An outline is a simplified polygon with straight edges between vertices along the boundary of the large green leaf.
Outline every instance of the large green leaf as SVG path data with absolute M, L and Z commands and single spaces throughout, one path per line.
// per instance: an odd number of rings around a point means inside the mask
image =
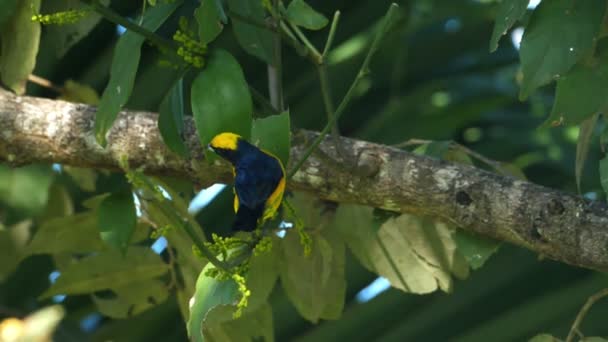
M 294 0 L 289 3 L 286 13 L 287 18 L 290 22 L 296 25 L 312 30 L 317 30 L 321 29 L 327 25 L 328 21 L 326 17 L 321 14 L 317 12 L 309 5 L 303 0 Z
M 213 50 L 209 56 L 206 68 L 201 71 L 193 82 L 191 95 L 192 109 L 201 145 L 206 146 L 215 135 L 222 132 L 234 132 L 246 138 L 250 138 L 253 105 L 250 93 L 242 70 L 237 61 L 227 52 L 223 50 Z
M 557 122 L 569 125 L 573 125 L 578 124 L 595 114 L 608 108 L 608 98 L 605 92 L 600 90 L 608 89 L 608 63 L 603 61 L 599 64 L 592 67 L 581 65 L 576 66 L 557 81 L 555 100 L 548 122 Z
M 167 94 L 161 103 L 159 111 L 159 115 L 158 124 L 161 135 L 166 145 L 174 152 L 183 157 L 188 157 L 188 150 L 184 142 L 183 137 L 185 109 L 184 104 L 183 79 L 179 79 Z
M 141 54 L 141 47 L 145 38 L 137 33 L 129 31 L 121 36 L 115 48 L 110 73 L 110 79 L 108 84 L 103 93 L 96 116 L 95 123 L 95 132 L 97 141 L 101 146 L 106 146 L 106 135 L 112 126 L 121 108 L 125 105 L 129 98 L 132 91 Z M 160 4 L 147 10 L 142 25 L 146 30 L 156 31 L 160 26 L 178 6 L 178 2 Z
M 12 16 L 6 23 L 0 32 L 0 77 L 3 83 L 16 93 L 21 94 L 25 93 L 25 88 L 28 77 L 34 69 L 36 62 L 36 57 L 38 52 L 41 29 L 39 23 L 31 20 L 32 14 L 38 12 L 40 8 L 40 0 L 19 0 Z M 10 11 L 12 3 L 4 1 L 3 5 Z M 0 8 L 0 12 L 4 12 L 5 8 Z
M 284 166 L 288 165 L 290 150 L 291 137 L 290 130 L 290 119 L 289 112 L 287 111 L 278 115 L 274 115 L 259 119 L 254 120 L 253 122 L 251 138 L 251 142 L 257 146 L 275 155 L 280 159 Z
M 104 199 L 99 207 L 98 214 L 98 226 L 101 238 L 107 244 L 112 247 L 120 250 L 125 253 L 136 226 L 137 219 L 133 196 L 129 188 L 127 191 L 122 191 L 114 193 Z
M 210 310 L 207 316 L 208 323 L 203 328 L 203 337 L 209 341 L 223 341 L 227 342 L 232 341 L 261 341 L 270 342 L 274 341 L 274 334 L 272 309 L 268 303 L 266 303 L 254 311 L 245 313 L 236 320 L 232 319 L 233 307 L 229 306 L 218 306 Z M 221 322 L 213 325 L 212 322 Z
M 9 206 L 21 211 L 26 215 L 34 215 L 43 211 L 46 206 L 48 198 L 48 191 L 54 177 L 52 170 L 49 166 L 33 165 L 27 166 L 20 168 L 10 168 L 4 165 L 0 165 L 0 202 L 7 204 Z
M 535 10 L 525 31 L 521 44 L 520 55 L 523 74 L 523 80 L 520 92 L 520 98 L 525 99 L 536 88 L 564 75 L 582 57 L 589 53 L 598 34 L 605 7 L 605 1 L 601 0 L 573 1 L 569 0 L 553 0 L 551 1 L 543 1 Z
M 27 247 L 28 254 L 55 254 L 67 252 L 76 253 L 84 253 L 104 250 L 104 244 L 100 237 L 97 225 L 97 211 L 89 211 L 69 216 L 53 218 L 44 222 L 38 229 L 32 240 Z
M 268 64 L 274 64 L 273 51 L 273 35 L 271 31 L 249 23 L 233 15 L 231 15 L 233 30 L 238 42 L 244 50 L 250 54 L 259 58 Z M 265 11 L 261 0 L 226 0 L 231 11 L 239 16 L 263 25 L 265 24 Z
M 248 304 L 247 311 L 255 310 L 262 305 L 266 303 L 273 289 L 279 274 L 279 260 L 281 255 L 280 246 L 280 240 L 274 236 L 272 250 L 257 256 L 252 256 L 249 266 L 249 269 L 246 280 L 247 287 L 251 292 L 251 296 L 248 300 Z
M 203 334 L 203 325 L 207 315 L 210 310 L 219 306 L 229 306 L 231 311 L 238 299 L 239 293 L 236 283 L 230 280 L 226 281 L 219 281 L 213 278 L 206 276 L 205 273 L 209 268 L 214 266 L 209 264 L 201 272 L 196 283 L 196 290 L 190 304 L 190 316 L 187 324 L 188 334 L 193 342 L 200 342 L 204 341 Z
M 464 230 L 458 229 L 452 235 L 456 244 L 459 253 L 465 258 L 469 265 L 474 270 L 480 268 L 489 258 L 492 255 L 497 251 L 501 244 L 500 241 L 487 238 Z
M 109 250 L 83 258 L 61 270 L 61 274 L 57 280 L 41 297 L 45 298 L 59 294 L 82 294 L 109 289 L 119 289 L 140 281 L 158 277 L 167 273 L 169 266 L 163 262 L 160 256 L 153 252 L 150 248 L 134 246 L 128 249 L 126 255 L 117 250 Z
M 388 279 L 392 286 L 407 292 L 418 293 L 427 293 L 435 291 L 439 288 L 445 291 L 451 291 L 453 283 L 451 274 L 463 279 L 468 276 L 468 267 L 466 262 L 456 249 L 456 245 L 451 236 L 450 230 L 443 224 L 426 221 L 407 215 L 402 215 L 396 218 L 390 218 L 379 226 L 379 220 L 373 216 L 371 209 L 367 209 L 356 206 L 343 206 L 337 212 L 335 225 L 349 247 L 365 267 Z
M 110 298 L 106 298 L 96 295 L 92 295 L 93 300 L 100 312 L 105 315 L 114 318 L 127 318 L 138 314 L 165 301 L 169 294 L 169 288 L 160 279 L 145 279 L 147 280 L 138 281 L 122 287 L 112 289 L 113 294 Z
M 194 15 L 198 23 L 198 29 L 199 37 L 202 43 L 207 44 L 214 40 L 222 31 L 224 26 L 221 20 L 219 11 L 214 0 L 202 0 L 200 6 L 195 10 Z
M 496 15 L 495 23 L 490 42 L 490 53 L 497 49 L 500 38 L 507 33 L 507 32 L 526 12 L 529 0 L 503 0 L 499 3 Z

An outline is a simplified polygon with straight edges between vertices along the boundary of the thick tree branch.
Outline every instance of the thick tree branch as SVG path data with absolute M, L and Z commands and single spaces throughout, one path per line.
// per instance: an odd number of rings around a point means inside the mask
M 523 181 L 494 174 L 475 168 L 416 155 L 393 148 L 364 141 L 342 138 L 340 144 L 348 160 L 356 161 L 351 167 L 342 164 L 331 139 L 324 141 L 288 184 L 291 189 L 307 191 L 327 200 L 362 204 L 400 212 L 429 216 L 484 235 L 520 245 L 556 260 L 596 270 L 608 271 L 608 209 L 603 203 L 595 202 Z M 126 111 L 121 113 L 110 133 L 108 147 L 104 150 L 96 144 L 93 131 L 94 107 L 40 98 L 21 97 L 0 90 L 0 158 L 14 165 L 19 165 L 36 162 L 51 162 L 77 166 L 112 169 L 118 169 L 118 160 L 127 155 L 130 164 L 152 174 L 165 174 L 190 178 L 204 185 L 231 180 L 230 168 L 218 160 L 213 166 L 202 161 L 203 155 L 191 121 L 186 121 L 186 136 L 192 159 L 184 160 L 171 153 L 165 148 L 157 129 L 157 115 L 153 113 Z M 299 160 L 309 143 L 317 137 L 317 133 L 299 130 L 294 136 L 290 160 Z

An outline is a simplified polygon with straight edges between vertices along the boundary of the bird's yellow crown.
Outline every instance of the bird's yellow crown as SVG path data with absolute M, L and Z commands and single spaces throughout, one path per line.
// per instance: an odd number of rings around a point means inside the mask
M 237 144 L 238 140 L 242 138 L 241 136 L 234 133 L 226 132 L 225 133 L 221 133 L 215 136 L 210 142 L 209 146 L 215 149 L 236 150 L 237 148 Z

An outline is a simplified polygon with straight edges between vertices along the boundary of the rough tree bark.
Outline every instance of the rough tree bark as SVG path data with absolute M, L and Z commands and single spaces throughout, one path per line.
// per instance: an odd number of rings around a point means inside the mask
M 347 160 L 342 162 L 335 150 L 335 145 L 328 137 L 288 184 L 289 188 L 313 193 L 320 198 L 333 201 L 355 203 L 406 213 L 429 216 L 484 235 L 517 244 L 550 258 L 574 265 L 608 272 L 608 209 L 603 203 L 589 201 L 580 197 L 460 164 L 451 163 L 413 154 L 397 149 L 365 141 L 341 138 L 341 155 Z M 191 121 L 186 121 L 186 134 L 187 144 L 192 152 L 192 159 L 184 160 L 171 153 L 164 145 L 157 129 L 157 115 L 153 113 L 128 111 L 121 112 L 109 135 L 107 148 L 103 149 L 94 141 L 93 126 L 95 108 L 85 105 L 32 97 L 22 97 L 0 90 L 0 158 L 15 166 L 37 162 L 50 162 L 83 167 L 118 169 L 119 158 L 126 156 L 133 167 L 141 167 L 148 173 L 186 177 L 203 185 L 219 182 L 230 182 L 231 174 L 227 165 L 218 160 L 213 166 L 202 161 L 203 155 Z M 291 160 L 298 160 L 308 144 L 318 133 L 298 130 L 293 137 Z

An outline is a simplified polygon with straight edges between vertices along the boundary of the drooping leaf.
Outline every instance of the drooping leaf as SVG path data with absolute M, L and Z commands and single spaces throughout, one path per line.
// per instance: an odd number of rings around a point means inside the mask
M 575 174 L 578 192 L 580 193 L 581 189 L 580 185 L 585 163 L 587 159 L 591 141 L 599 114 L 596 114 L 581 123 L 578 137 L 576 153 Z
M 209 341 L 265 341 L 270 342 L 274 341 L 274 335 L 272 311 L 270 304 L 266 303 L 254 311 L 246 312 L 236 320 L 232 319 L 233 307 L 229 306 L 218 306 L 210 310 L 207 316 L 207 320 L 208 324 L 205 324 L 203 328 L 203 337 Z M 214 325 L 213 322 L 222 322 Z
M 202 0 L 200 6 L 195 10 L 194 15 L 198 23 L 198 31 L 199 37 L 202 43 L 207 44 L 214 40 L 222 31 L 224 26 L 221 20 L 219 11 L 213 0 Z
M 289 231 L 283 240 L 283 256 L 281 260 L 281 283 L 287 295 L 298 311 L 303 317 L 314 323 L 322 319 L 336 319 L 340 317 L 343 308 L 345 291 L 344 266 L 345 251 L 343 242 L 334 239 L 330 240 L 319 234 L 314 234 L 312 252 L 310 256 L 305 256 L 298 235 L 295 231 Z
M 317 30 L 321 29 L 327 25 L 328 19 L 323 15 L 314 10 L 314 9 L 303 0 L 294 0 L 289 3 L 286 13 L 288 20 L 292 23 L 299 26 L 312 30 Z
M 251 137 L 251 142 L 257 146 L 275 155 L 280 159 L 284 166 L 288 165 L 290 150 L 291 137 L 290 130 L 290 119 L 289 112 L 287 111 L 278 115 L 274 115 L 259 119 L 254 120 L 253 123 Z
M 47 205 L 41 217 L 42 220 L 47 220 L 58 217 L 62 217 L 72 215 L 74 211 L 74 206 L 71 198 L 69 193 L 65 187 L 58 182 L 54 182 L 51 186 L 49 192 L 49 198 L 47 202 Z
M 27 254 L 55 254 L 67 252 L 74 253 L 84 253 L 104 250 L 104 244 L 100 237 L 97 225 L 97 211 L 87 211 L 73 215 L 54 218 L 46 221 L 40 226 L 27 248 Z
M 109 82 L 103 93 L 96 116 L 95 123 L 95 132 L 97 141 L 101 146 L 106 146 L 106 135 L 114 122 L 120 109 L 125 105 L 130 96 L 133 87 L 141 53 L 141 47 L 144 41 L 144 37 L 137 33 L 128 31 L 121 36 L 115 48 L 112 63 Z M 146 29 L 152 31 L 156 31 L 160 26 L 178 6 L 178 2 L 160 4 L 146 11 L 142 25 Z
M 542 1 L 534 11 L 522 39 L 520 53 L 523 75 L 523 79 L 520 92 L 520 98 L 525 99 L 532 91 L 556 78 L 563 76 L 582 57 L 589 52 L 593 45 L 593 41 L 597 38 L 605 7 L 605 1 L 599 0 L 578 1 L 574 2 L 567 0 Z
M 273 51 L 273 33 L 269 30 L 251 24 L 242 20 L 238 17 L 246 18 L 249 20 L 254 21 L 262 25 L 265 23 L 265 11 L 261 1 L 257 0 L 227 0 L 228 6 L 232 12 L 236 13 L 239 17 L 231 15 L 233 30 L 237 40 L 243 49 L 250 54 L 259 58 L 268 64 L 274 64 Z
M 373 208 L 359 205 L 341 204 L 338 208 L 335 217 L 335 224 L 336 229 L 346 243 L 350 250 L 362 265 L 369 270 L 375 271 L 374 264 L 374 260 L 372 260 L 367 248 L 375 239 L 378 231 L 384 222 L 380 219 L 374 218 L 373 212 Z
M 147 247 L 133 246 L 128 249 L 125 255 L 118 251 L 112 249 L 85 257 L 64 269 L 60 270 L 61 274 L 56 281 L 40 298 L 46 298 L 59 294 L 84 294 L 102 290 L 123 288 L 133 283 L 161 276 L 167 273 L 169 266 L 162 261 L 161 257 Z
M 39 11 L 40 7 L 40 0 L 19 0 L 13 12 L 13 16 L 7 20 L 2 30 L 0 30 L 0 77 L 3 83 L 16 93 L 20 95 L 25 93 L 25 87 L 28 77 L 34 69 L 39 46 L 41 28 L 39 23 L 31 20 L 32 14 Z M 11 5 L 10 1 L 5 4 L 7 7 Z M 4 11 L 3 7 L 0 12 Z
M 576 66 L 557 81 L 555 100 L 550 116 L 547 121 L 548 123 L 559 122 L 568 125 L 576 125 L 589 118 L 593 115 L 608 108 L 608 100 L 604 94 L 597 89 L 606 89 L 608 86 L 608 63 L 604 63 L 591 67 L 580 65 Z
M 233 307 L 237 300 L 239 295 L 236 283 L 232 281 L 219 281 L 213 278 L 206 276 L 205 273 L 209 268 L 214 266 L 208 264 L 201 272 L 196 282 L 196 290 L 191 300 L 190 311 L 190 316 L 187 324 L 188 334 L 192 341 L 196 342 L 200 342 L 204 341 L 203 334 L 203 325 L 206 317 L 210 310 L 219 306 L 228 306 Z
M 223 50 L 215 50 L 210 53 L 206 68 L 201 71 L 193 82 L 191 99 L 194 118 L 200 141 L 202 146 L 206 146 L 215 135 L 222 132 L 234 132 L 248 139 L 251 131 L 253 105 L 247 84 L 240 66 L 233 56 Z
M 71 177 L 74 182 L 83 190 L 88 192 L 92 192 L 96 190 L 97 173 L 94 169 L 86 168 L 80 168 L 68 166 L 63 166 L 62 170 Z
M 167 94 L 161 103 L 159 111 L 158 127 L 164 142 L 169 148 L 172 151 L 183 157 L 188 157 L 188 150 L 184 142 L 183 137 L 185 109 L 184 106 L 183 79 L 179 79 Z
M 147 310 L 165 301 L 169 294 L 169 289 L 160 279 L 148 279 L 132 283 L 126 286 L 113 289 L 111 298 L 106 298 L 96 295 L 92 295 L 93 301 L 101 313 L 113 318 L 126 318 L 131 317 Z
M 496 240 L 491 239 L 458 229 L 454 231 L 452 235 L 456 244 L 459 253 L 465 258 L 472 270 L 480 268 L 489 258 L 492 255 L 497 251 L 501 244 L 501 242 Z
M 42 212 L 46 206 L 48 198 L 48 191 L 54 177 L 51 167 L 38 165 L 32 165 L 13 169 L 4 165 L 0 165 L 0 201 L 16 209 L 21 210 L 27 215 L 34 215 Z
M 526 12 L 529 0 L 504 0 L 499 3 L 496 14 L 495 23 L 490 42 L 490 52 L 493 52 L 497 49 L 500 38 L 507 33 L 507 32 Z
M 114 193 L 104 199 L 100 205 L 98 212 L 98 226 L 101 239 L 110 246 L 119 250 L 126 252 L 127 247 L 135 229 L 137 219 L 133 196 L 129 188 L 129 191 L 122 191 Z

